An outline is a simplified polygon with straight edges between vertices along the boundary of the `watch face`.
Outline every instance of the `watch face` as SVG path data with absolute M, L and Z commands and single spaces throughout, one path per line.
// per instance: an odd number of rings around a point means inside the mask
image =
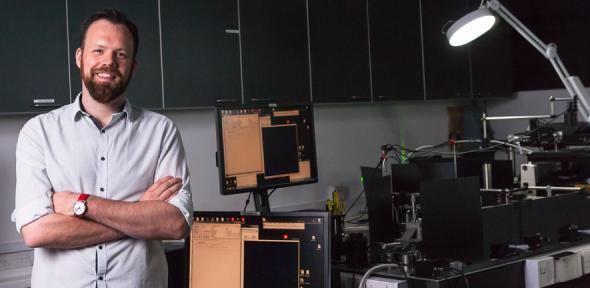
M 81 201 L 77 201 L 76 203 L 75 201 L 73 208 L 74 214 L 79 216 L 84 214 L 86 211 L 86 207 L 85 202 Z

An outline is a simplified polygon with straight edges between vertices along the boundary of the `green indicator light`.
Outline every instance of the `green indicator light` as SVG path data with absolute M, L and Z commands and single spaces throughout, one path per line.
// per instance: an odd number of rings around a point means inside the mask
M 402 162 L 404 162 L 406 161 L 405 138 L 405 131 L 404 126 L 401 126 L 399 127 L 400 131 L 400 146 L 402 147 L 401 152 L 401 158 Z
M 401 152 L 401 158 L 402 162 L 405 162 L 406 160 L 407 153 L 404 147 L 402 147 Z

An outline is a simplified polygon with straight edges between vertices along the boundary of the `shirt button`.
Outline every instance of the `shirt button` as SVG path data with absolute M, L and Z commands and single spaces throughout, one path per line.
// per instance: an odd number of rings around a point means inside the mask
M 97 247 L 102 250 L 103 248 L 103 246 L 101 245 Z
M 103 276 L 99 276 L 98 279 L 102 281 L 103 280 Z
M 101 187 L 100 190 L 102 193 L 104 190 L 104 188 Z
M 104 161 L 105 159 L 105 157 L 101 157 L 100 160 Z
M 105 132 L 104 128 L 103 130 L 102 128 L 100 131 L 101 134 L 104 134 Z

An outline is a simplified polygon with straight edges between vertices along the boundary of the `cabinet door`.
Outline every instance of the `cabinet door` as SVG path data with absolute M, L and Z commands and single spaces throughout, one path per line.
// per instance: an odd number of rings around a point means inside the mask
M 450 21 L 456 21 L 467 13 L 467 4 L 465 0 L 449 0 L 445 1 L 435 0 L 422 0 L 422 11 L 425 72 L 426 98 L 431 99 L 454 98 L 466 98 L 471 97 L 469 50 L 469 46 L 454 47 L 450 46 L 444 33 L 451 23 Z
M 238 104 L 242 103 L 239 47 L 238 8 L 236 0 L 178 0 L 161 1 L 162 43 L 165 107 L 179 107 L 212 106 L 218 104 L 229 103 Z
M 412 0 L 369 0 L 369 10 L 372 65 L 372 72 L 374 101 L 411 99 L 418 100 L 424 100 L 422 53 L 420 13 L 420 1 Z
M 136 57 L 138 64 L 127 89 L 127 94 L 132 104 L 148 108 L 162 108 L 162 85 L 159 23 L 158 4 L 157 0 L 99 0 L 95 1 L 68 1 L 68 17 L 70 36 L 70 49 L 69 53 L 70 63 L 72 94 L 74 98 L 81 90 L 80 74 L 75 59 L 75 51 L 80 45 L 81 23 L 89 16 L 95 12 L 108 7 L 117 9 L 126 14 L 129 19 L 139 28 L 139 49 Z
M 28 1 L 6 0 L 0 2 L 0 34 L 4 38 L 0 42 L 0 55 L 3 55 L 2 67 L 0 74 L 0 112 L 43 112 L 70 102 L 70 95 L 68 86 L 67 51 L 66 1 Z
M 548 44 L 554 42 L 557 46 L 557 52 L 571 76 L 578 76 L 586 87 L 590 86 L 590 36 L 590 19 L 588 12 L 590 8 L 590 0 L 551 1 L 517 0 L 519 1 L 501 1 L 508 10 L 542 41 Z M 512 36 L 514 56 L 513 60 L 514 74 L 514 86 L 517 91 L 527 90 L 564 89 L 564 86 L 550 62 L 540 53 L 524 38 L 513 30 Z
M 310 39 L 312 87 L 313 102 L 336 102 L 359 101 L 371 101 L 369 61 L 369 52 L 367 20 L 367 5 L 366 0 L 311 0 L 309 5 Z
M 244 99 L 246 103 L 259 102 L 278 102 L 285 103 L 306 102 L 310 101 L 310 87 L 306 0 L 240 0 L 239 5 L 241 38 Z
M 511 97 L 513 90 L 513 63 L 512 58 L 511 27 L 500 17 L 496 16 L 496 22 L 493 28 L 479 38 L 475 40 L 471 43 L 471 54 L 472 88 L 474 98 L 507 97 Z M 478 3 L 471 3 L 470 10 L 474 10 L 478 8 Z

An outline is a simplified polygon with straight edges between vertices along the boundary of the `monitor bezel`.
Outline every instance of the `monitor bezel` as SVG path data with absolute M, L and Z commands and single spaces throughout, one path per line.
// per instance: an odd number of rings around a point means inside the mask
M 331 241 L 332 221 L 329 213 L 325 211 L 304 211 L 282 212 L 270 212 L 234 211 L 208 211 L 201 210 L 197 211 L 194 211 L 192 219 L 193 223 L 198 217 L 244 217 L 244 223 L 248 223 L 250 225 L 255 225 L 262 226 L 262 217 L 292 217 L 321 218 L 324 224 L 322 228 L 323 237 L 323 257 L 324 259 L 322 267 L 324 274 L 324 278 L 322 282 L 324 288 L 328 288 L 331 287 Z M 188 287 L 188 282 L 190 270 L 190 257 L 191 253 L 190 246 L 190 232 L 189 235 L 185 240 L 184 246 L 185 264 L 185 271 L 187 286 Z
M 215 110 L 216 126 L 216 139 L 217 143 L 216 162 L 219 174 L 219 186 L 221 195 L 229 195 L 254 192 L 265 192 L 272 189 L 310 184 L 318 182 L 317 161 L 317 153 L 315 137 L 315 126 L 313 105 L 309 103 L 293 104 L 271 104 L 267 103 L 265 104 L 230 105 L 217 106 Z M 223 133 L 221 125 L 222 110 L 243 109 L 271 109 L 275 108 L 282 109 L 301 109 L 306 107 L 309 111 L 309 118 L 312 132 L 311 135 L 312 150 L 309 155 L 311 161 L 310 165 L 311 179 L 294 182 L 275 184 L 268 184 L 255 187 L 241 188 L 229 191 L 224 184 L 226 180 L 225 169 L 225 157 L 223 147 Z

